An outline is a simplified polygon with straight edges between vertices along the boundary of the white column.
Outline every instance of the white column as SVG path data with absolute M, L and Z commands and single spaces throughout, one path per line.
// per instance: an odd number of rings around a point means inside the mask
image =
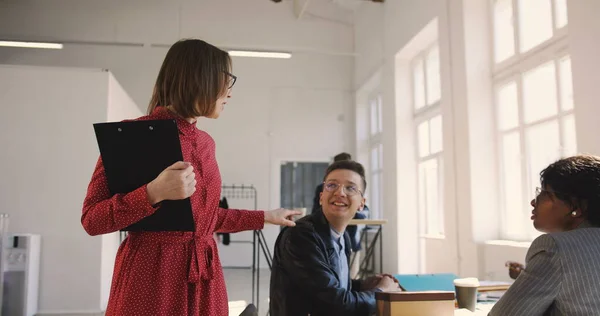
M 600 10 L 600 1 L 588 0 L 568 0 L 568 7 L 569 49 L 571 57 L 573 80 L 576 130 L 578 151 L 582 153 L 588 153 L 600 155 L 600 91 L 599 87 L 600 79 L 600 43 L 597 39 L 600 32 L 600 20 L 597 15 Z
M 462 276 L 478 276 L 482 274 L 479 268 L 477 242 L 497 238 L 499 233 L 498 184 L 496 156 L 496 135 L 494 127 L 494 117 L 491 68 L 491 35 L 488 5 L 486 1 L 472 0 L 447 0 L 447 31 L 440 35 L 443 44 L 447 43 L 449 47 L 448 55 L 451 72 L 443 77 L 442 85 L 451 88 L 442 97 L 451 100 L 443 107 L 444 123 L 450 125 L 444 127 L 444 145 L 448 144 L 446 170 L 446 205 L 454 202 L 455 218 L 451 218 L 446 221 L 449 232 L 454 231 L 456 244 L 458 255 L 458 274 Z M 442 57 L 442 65 L 446 64 Z M 446 214 L 453 215 L 453 211 Z

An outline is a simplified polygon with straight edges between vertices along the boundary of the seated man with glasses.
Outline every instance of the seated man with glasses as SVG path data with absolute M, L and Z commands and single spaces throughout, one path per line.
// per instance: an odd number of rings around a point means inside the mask
M 362 165 L 353 161 L 337 161 L 328 167 L 324 180 L 324 189 L 320 196 L 321 212 L 309 215 L 297 221 L 295 227 L 284 228 L 280 233 L 275 244 L 270 290 L 270 313 L 274 316 L 309 315 L 314 316 L 325 315 L 329 316 L 340 315 L 373 315 L 376 310 L 375 292 L 397 290 L 399 286 L 394 278 L 389 275 L 378 275 L 363 281 L 351 280 L 349 274 L 350 240 L 345 231 L 354 214 L 366 204 L 363 193 L 366 188 L 365 172 Z

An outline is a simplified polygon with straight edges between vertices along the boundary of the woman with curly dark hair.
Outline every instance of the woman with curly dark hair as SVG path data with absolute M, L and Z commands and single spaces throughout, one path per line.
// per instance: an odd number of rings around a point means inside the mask
M 541 187 L 537 189 L 536 196 L 531 202 L 533 208 L 531 217 L 534 227 L 545 234 L 534 240 L 526 256 L 526 265 L 514 283 L 491 311 L 489 315 L 568 315 L 572 316 L 587 315 L 600 315 L 600 157 L 588 155 L 580 155 L 562 159 L 548 166 L 540 173 Z

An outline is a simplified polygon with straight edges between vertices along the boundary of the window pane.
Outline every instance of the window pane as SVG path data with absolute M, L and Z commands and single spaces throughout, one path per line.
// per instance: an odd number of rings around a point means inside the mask
M 371 171 L 374 171 L 379 169 L 379 161 L 378 152 L 379 154 L 377 147 L 373 147 L 371 150 Z
M 429 121 L 430 127 L 430 148 L 431 154 L 434 154 L 443 151 L 442 126 L 442 119 L 441 115 L 437 115 Z
M 378 121 L 377 104 L 376 100 L 370 100 L 370 127 L 371 135 L 373 135 L 377 133 L 378 127 L 377 125 Z
M 380 201 L 378 197 L 380 192 L 378 179 L 379 175 L 378 173 L 374 173 L 371 178 L 370 184 L 371 190 L 370 188 L 371 196 L 370 194 L 371 200 L 370 204 L 368 205 L 369 207 L 371 218 L 377 218 L 380 213 L 380 208 L 379 201 Z
M 430 154 L 429 145 L 429 130 L 428 121 L 425 121 L 418 125 L 418 132 L 417 130 L 418 136 L 419 156 L 422 157 L 428 156 Z
M 440 235 L 444 235 L 445 231 L 444 224 L 444 209 L 443 204 L 444 200 L 443 189 L 443 159 L 439 156 L 436 161 L 436 178 L 438 182 L 437 189 L 437 216 L 438 220 L 437 226 L 437 230 Z
M 512 81 L 512 82 L 500 87 L 497 92 L 497 102 L 498 124 L 500 130 L 506 130 L 512 128 L 517 127 L 519 122 L 518 111 L 518 99 L 516 82 Z
M 433 159 L 435 160 L 430 160 L 427 164 L 426 179 L 426 183 L 427 197 L 426 201 L 427 209 L 428 226 L 427 233 L 430 234 L 435 234 L 440 233 L 436 230 L 439 226 L 438 207 L 438 189 L 437 166 L 437 160 Z
M 561 105 L 562 110 L 570 110 L 574 108 L 573 94 L 573 90 L 571 66 L 571 61 L 569 57 L 565 57 L 559 61 L 559 65 L 560 69 L 559 71 L 560 79 Z
M 559 137 L 559 129 L 557 120 L 553 120 L 530 128 L 526 132 L 526 144 L 528 148 L 528 156 L 527 163 L 529 178 L 528 192 L 532 195 L 526 198 L 530 199 L 533 198 L 535 187 L 540 186 L 540 181 L 539 177 L 540 172 L 550 164 L 560 158 L 561 153 Z M 539 235 L 531 225 L 525 228 L 530 237 L 535 237 Z M 525 224 L 527 219 L 531 215 L 526 211 L 523 221 Z M 532 208 L 528 206 L 527 211 Z
M 432 159 L 419 164 L 419 175 L 422 185 L 418 186 L 425 191 L 419 193 L 421 200 L 424 204 L 423 208 L 426 221 L 426 230 L 427 234 L 443 234 L 440 215 L 439 183 L 438 164 L 437 159 Z
M 551 0 L 518 0 L 519 26 L 520 52 L 525 52 L 531 49 L 552 37 L 553 32 Z
M 378 95 L 377 100 L 377 105 L 378 111 L 377 109 L 378 115 L 378 132 L 382 132 L 382 116 L 383 118 L 382 111 L 382 96 L 380 95 Z
M 555 67 L 553 61 L 542 65 L 528 72 L 523 75 L 523 90 L 524 112 L 524 117 L 525 123 L 528 123 L 549 117 L 557 114 L 558 109 L 557 100 L 556 86 Z
M 562 153 L 563 157 L 573 156 L 573 155 L 577 154 L 577 146 L 575 120 L 573 113 L 563 118 L 562 126 L 563 136 L 563 148 Z
M 423 60 L 419 59 L 415 64 L 413 70 L 413 90 L 414 106 L 416 110 L 417 110 L 425 106 L 425 84 L 423 64 Z
M 357 141 L 361 143 L 368 141 L 370 134 L 370 104 L 367 102 L 366 106 L 356 106 L 356 129 Z M 367 150 L 367 155 L 369 154 Z
M 378 184 L 379 182 L 378 191 L 378 202 L 379 208 L 376 213 L 378 219 L 382 218 L 383 216 L 384 209 L 383 196 L 383 175 L 380 171 L 380 173 L 378 173 Z
M 440 100 L 441 96 L 440 69 L 439 51 L 439 47 L 437 45 L 428 52 L 426 59 L 427 83 L 427 104 L 430 105 Z
M 526 206 L 523 196 L 523 180 L 521 162 L 520 137 L 518 132 L 513 132 L 502 136 L 502 170 L 501 174 L 502 182 L 502 204 L 505 216 L 504 221 L 504 231 L 507 238 L 518 238 L 523 232 L 524 219 L 523 212 Z
M 528 168 L 530 186 L 528 192 L 534 192 L 535 188 L 540 185 L 539 176 L 540 171 L 541 171 L 551 163 L 559 159 L 561 154 L 560 149 L 560 144 L 558 120 L 555 120 L 548 122 L 531 127 L 526 130 L 526 144 L 528 152 L 527 166 Z
M 512 0 L 495 0 L 494 7 L 494 50 L 495 62 L 500 62 L 515 54 L 513 15 Z
M 380 171 L 382 168 L 383 170 L 383 145 L 381 144 L 379 144 L 377 148 L 378 148 L 379 166 Z
M 427 221 L 428 223 L 427 214 L 427 207 L 426 200 L 427 202 L 426 181 L 426 172 L 427 170 L 425 161 L 418 164 L 418 207 L 420 216 L 419 217 L 421 222 L 420 226 L 426 228 L 421 232 L 427 233 Z
M 555 16 L 556 28 L 561 28 L 567 25 L 568 24 L 567 9 L 567 0 L 555 0 Z

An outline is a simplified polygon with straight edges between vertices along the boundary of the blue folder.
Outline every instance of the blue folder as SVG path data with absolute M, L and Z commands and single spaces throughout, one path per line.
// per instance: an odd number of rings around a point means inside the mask
M 399 281 L 399 283 L 405 291 L 455 291 L 454 285 L 453 281 L 458 278 L 455 274 L 449 273 L 443 273 L 439 274 L 397 274 L 393 276 Z

